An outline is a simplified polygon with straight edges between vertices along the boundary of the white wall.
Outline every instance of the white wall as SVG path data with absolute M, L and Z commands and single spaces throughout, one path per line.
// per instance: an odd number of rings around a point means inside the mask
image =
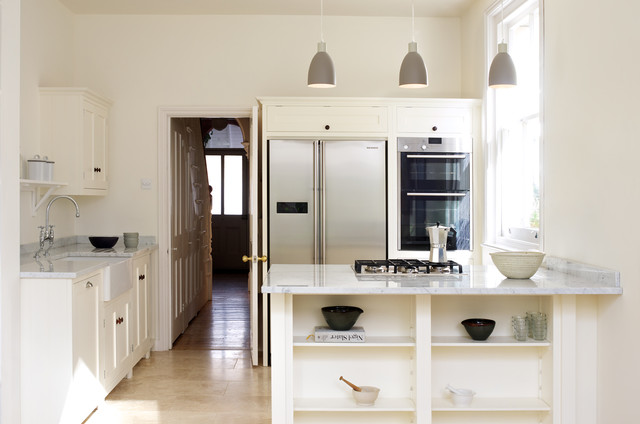
M 626 0 L 599 1 L 595 0 L 544 0 L 545 15 L 543 180 L 544 188 L 543 220 L 544 248 L 551 255 L 619 270 L 625 295 L 618 297 L 599 297 L 599 324 L 592 331 L 598 335 L 598 423 L 637 423 L 640 416 L 635 405 L 635 386 L 640 379 L 640 342 L 636 325 L 640 320 L 640 263 L 638 259 L 640 230 L 637 225 L 640 196 L 638 162 L 640 147 L 637 125 L 639 109 L 637 105 L 640 89 L 637 79 L 640 74 L 640 33 L 634 30 L 640 10 L 640 3 Z M 479 0 L 461 20 L 463 53 L 462 94 L 469 97 L 482 97 L 484 90 L 484 72 L 483 33 L 482 14 L 493 0 Z
M 38 86 L 68 86 L 73 84 L 74 54 L 73 56 L 74 16 L 56 0 L 21 0 L 21 64 L 20 153 L 22 167 L 21 176 L 26 179 L 25 161 L 40 153 L 39 111 Z M 35 217 L 31 217 L 29 204 L 30 195 L 24 191 L 21 196 L 21 243 L 37 242 L 39 224 L 44 225 L 44 208 L 41 208 Z M 56 237 L 73 235 L 75 226 L 73 207 L 70 202 L 57 202 L 51 211 L 51 222 L 56 225 Z
M 19 154 L 20 114 L 20 0 L 0 0 L 0 232 L 0 423 L 18 423 L 20 419 L 20 327 L 19 322 L 20 306 L 19 251 L 19 209 L 16 202 L 19 197 L 18 177 L 19 173 L 18 158 Z
M 640 321 L 640 263 L 638 256 L 640 195 L 638 163 L 640 148 L 637 124 L 640 89 L 637 79 L 640 74 L 640 33 L 636 30 L 640 3 L 626 0 L 612 0 L 605 3 L 594 0 L 546 0 L 544 99 L 545 114 L 544 165 L 544 227 L 545 248 L 549 254 L 620 270 L 624 292 L 622 297 L 600 298 L 598 329 L 599 344 L 598 395 L 598 423 L 632 423 L 640 421 L 634 388 L 640 380 L 640 340 L 636 324 Z
M 424 90 L 408 91 L 397 87 L 399 67 L 411 40 L 410 21 L 404 18 L 325 17 L 324 36 L 337 70 L 338 87 L 326 91 L 306 87 L 307 68 L 319 40 L 319 18 L 315 16 L 59 16 L 52 14 L 56 25 L 32 26 L 31 37 L 40 40 L 52 37 L 60 46 L 62 61 L 74 64 L 72 73 L 62 67 L 66 76 L 73 74 L 72 80 L 57 77 L 59 67 L 56 63 L 32 61 L 29 72 L 52 84 L 87 86 L 113 100 L 110 133 L 110 193 L 107 198 L 78 198 L 82 216 L 76 220 L 66 204 L 57 204 L 51 214 L 60 238 L 68 233 L 114 235 L 128 230 L 157 236 L 157 115 L 159 106 L 231 106 L 248 107 L 257 103 L 255 98 L 261 96 L 460 97 L 460 31 L 458 18 L 416 19 L 416 38 L 419 50 L 428 66 L 431 85 Z M 23 126 L 34 125 L 24 120 L 34 112 L 30 106 L 37 104 L 37 78 L 29 78 L 22 86 L 26 105 L 23 109 Z M 25 220 L 22 230 L 22 243 L 36 242 L 37 228 L 43 220 L 40 214 L 37 218 Z M 39 44 L 27 45 L 27 54 L 36 58 L 49 58 Z M 140 178 L 150 178 L 153 182 L 153 190 L 140 190 Z M 34 20 L 44 19 L 45 12 L 33 10 Z M 57 0 L 27 0 L 50 5 Z M 67 48 L 72 40 L 73 53 L 70 59 Z

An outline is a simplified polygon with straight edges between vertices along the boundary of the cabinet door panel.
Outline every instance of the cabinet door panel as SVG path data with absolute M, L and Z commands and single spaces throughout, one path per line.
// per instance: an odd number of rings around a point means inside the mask
M 387 107 L 363 106 L 337 106 L 333 107 L 311 106 L 300 107 L 292 106 L 269 106 L 267 114 L 267 131 L 324 133 L 371 133 L 382 132 L 386 133 L 388 124 Z
M 83 115 L 83 129 L 84 161 L 83 165 L 84 173 L 84 188 L 91 189 L 107 189 L 107 120 L 106 113 L 92 105 L 88 104 L 84 106 Z
M 397 111 L 397 124 L 399 133 L 422 133 L 437 136 L 437 134 L 471 134 L 471 120 L 472 118 L 470 109 L 457 108 L 415 107 L 399 107 Z
M 100 311 L 99 307 L 101 302 L 101 279 L 98 274 L 88 279 L 75 283 L 72 288 L 73 318 L 73 384 L 70 390 L 70 396 L 73 400 L 74 408 L 77 408 L 77 415 L 72 415 L 81 418 L 86 417 L 102 398 L 102 388 L 100 374 Z
M 129 325 L 130 313 L 130 299 L 128 293 L 115 300 L 109 302 L 105 308 L 105 330 L 104 381 L 105 387 L 109 392 L 125 374 L 129 371 L 130 343 Z

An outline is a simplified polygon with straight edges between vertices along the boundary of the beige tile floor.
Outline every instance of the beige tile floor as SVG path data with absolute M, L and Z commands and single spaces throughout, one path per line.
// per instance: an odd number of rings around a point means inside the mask
M 209 423 L 218 424 L 270 424 L 270 367 L 251 367 L 248 345 L 249 330 L 246 285 L 246 279 L 216 276 L 214 280 L 214 301 L 207 304 L 184 333 L 175 343 L 172 351 L 152 352 L 150 360 L 143 359 L 134 367 L 132 379 L 124 379 L 109 395 L 105 401 L 85 423 L 90 424 L 173 424 Z

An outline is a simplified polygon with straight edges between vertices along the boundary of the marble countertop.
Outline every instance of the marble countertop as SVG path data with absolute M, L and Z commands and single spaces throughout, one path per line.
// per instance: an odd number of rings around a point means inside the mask
M 319 294 L 381 294 L 504 295 L 607 294 L 622 295 L 618 272 L 553 259 L 549 259 L 546 263 L 547 268 L 540 268 L 536 274 L 529 279 L 506 279 L 493 265 L 477 266 L 464 266 L 462 274 L 405 274 L 401 275 L 383 274 L 356 275 L 351 265 L 296 265 L 276 264 L 271 266 L 262 288 L 262 293 Z
M 39 262 L 33 258 L 33 253 L 26 253 L 21 256 L 20 278 L 72 279 L 77 278 L 95 271 L 106 266 L 110 262 L 117 258 L 127 259 L 136 257 L 157 249 L 157 244 L 141 244 L 136 248 L 125 248 L 123 244 L 116 244 L 112 249 L 98 249 L 87 243 L 65 245 L 51 249 L 48 256 L 40 258 Z M 69 260 L 68 257 L 78 257 L 78 260 Z

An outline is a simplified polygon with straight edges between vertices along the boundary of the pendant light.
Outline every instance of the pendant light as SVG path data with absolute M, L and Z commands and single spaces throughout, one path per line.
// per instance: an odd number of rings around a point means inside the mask
M 502 0 L 501 5 L 501 16 L 502 38 L 502 42 L 498 44 L 498 52 L 491 64 L 489 72 L 488 83 L 490 88 L 504 88 L 515 87 L 517 84 L 517 78 L 515 66 L 511 57 L 508 53 L 508 46 L 505 42 L 504 31 L 504 4 Z
M 320 0 L 320 41 L 317 46 L 317 52 L 313 58 L 309 67 L 308 74 L 308 86 L 316 88 L 331 88 L 336 86 L 336 76 L 333 61 L 326 51 L 326 44 L 323 37 L 323 0 Z
M 426 67 L 421 56 L 417 51 L 417 44 L 415 40 L 414 5 L 414 1 L 412 1 L 412 40 L 408 46 L 408 52 L 402 62 L 399 75 L 399 86 L 403 88 L 420 88 L 428 86 L 428 80 Z

